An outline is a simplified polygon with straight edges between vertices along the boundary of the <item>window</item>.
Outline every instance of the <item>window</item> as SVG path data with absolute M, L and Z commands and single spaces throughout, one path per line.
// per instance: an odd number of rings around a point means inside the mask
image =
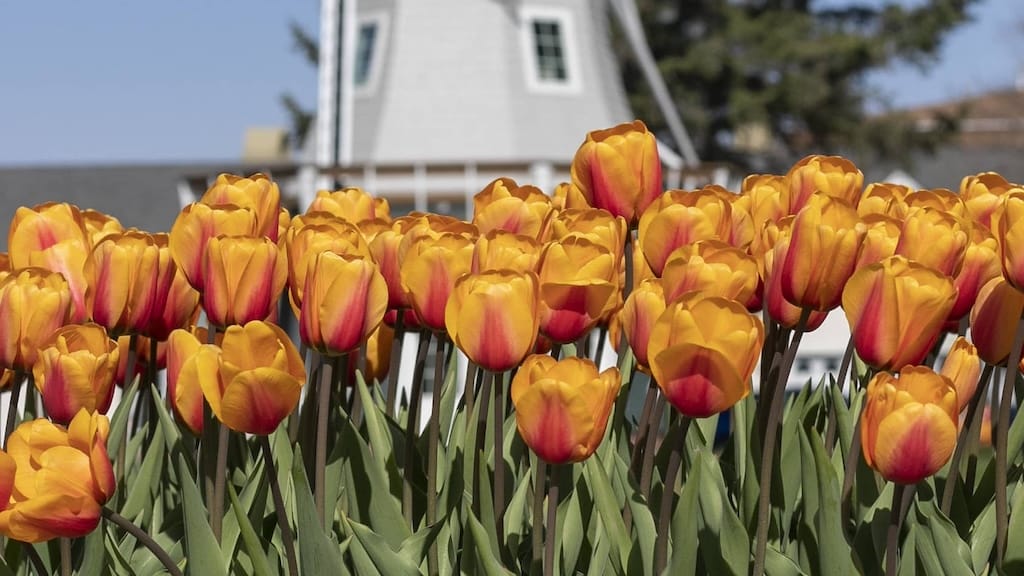
M 374 54 L 375 42 L 378 31 L 378 25 L 376 21 L 363 22 L 359 27 L 355 63 L 354 82 L 357 87 L 365 86 L 369 78 Z
M 528 89 L 533 92 L 552 93 L 577 93 L 581 91 L 580 70 L 577 60 L 572 12 L 564 8 L 533 6 L 523 6 L 520 11 L 520 19 L 522 50 L 526 83 Z
M 354 96 L 370 96 L 375 92 L 383 64 L 387 45 L 388 21 L 387 14 L 383 12 L 376 12 L 360 15 L 356 23 L 352 40 L 355 44 L 352 48 L 351 74 Z

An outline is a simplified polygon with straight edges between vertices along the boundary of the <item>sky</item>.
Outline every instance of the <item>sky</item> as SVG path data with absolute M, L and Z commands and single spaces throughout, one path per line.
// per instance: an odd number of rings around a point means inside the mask
M 320 0 L 181 0 L 158 2 L 131 0 L 55 0 L 51 2 L 0 0 L 0 165 L 148 163 L 195 161 L 209 162 L 238 160 L 244 132 L 250 126 L 287 126 L 287 116 L 279 100 L 286 90 L 310 108 L 315 104 L 316 72 L 294 49 L 287 22 L 294 21 L 317 33 Z M 901 65 L 871 76 L 870 82 L 893 106 L 906 107 L 961 97 L 1012 84 L 1018 71 L 1024 70 L 1024 0 L 983 0 L 974 11 L 975 21 L 949 34 L 937 65 L 926 73 Z

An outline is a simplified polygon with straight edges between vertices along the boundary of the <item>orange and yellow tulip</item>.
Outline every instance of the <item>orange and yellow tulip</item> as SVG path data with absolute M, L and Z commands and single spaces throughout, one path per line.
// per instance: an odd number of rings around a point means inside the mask
M 552 206 L 557 210 L 580 209 L 591 208 L 587 200 L 576 186 L 569 182 L 560 182 L 555 188 L 552 194 Z
M 923 209 L 930 209 L 948 213 L 958 219 L 963 218 L 967 216 L 965 205 L 959 195 L 945 188 L 934 188 L 917 190 L 906 195 L 904 200 L 908 214 L 914 210 Z
M 862 218 L 865 225 L 865 235 L 858 258 L 856 266 L 858 270 L 868 265 L 879 262 L 895 254 L 903 225 L 899 220 L 888 215 L 871 213 Z
M 623 218 L 615 216 L 605 210 L 594 208 L 568 209 L 560 212 L 552 219 L 550 229 L 550 240 L 563 240 L 570 237 L 582 237 L 602 246 L 612 253 L 617 261 L 623 259 L 625 242 L 627 235 L 627 223 Z
M 334 191 L 319 190 L 306 212 L 311 213 L 321 211 L 330 213 L 349 222 L 358 224 L 367 221 L 377 219 L 390 220 L 390 207 L 387 199 L 374 197 L 360 188 L 356 187 L 349 187 Z
M 156 266 L 155 288 L 148 318 L 139 328 L 139 334 L 164 342 L 173 330 L 186 327 L 194 323 L 198 313 L 200 295 L 189 283 L 172 258 L 169 246 L 169 238 L 167 234 L 154 234 L 153 238 L 158 251 Z
M 66 429 L 42 418 L 24 423 L 15 430 L 9 440 L 7 453 L 0 452 L 0 533 L 19 541 L 33 543 L 42 542 L 59 537 L 75 538 L 87 535 L 97 527 L 101 516 L 101 507 L 115 492 L 115 479 L 106 447 L 109 425 L 107 417 L 82 410 L 72 420 Z
M 498 178 L 490 183 L 480 192 L 474 196 L 474 210 L 472 222 L 482 235 L 493 230 L 499 230 L 536 238 L 540 238 L 552 213 L 551 199 L 535 186 L 520 186 L 511 178 Z
M 96 210 L 88 209 L 80 211 L 89 241 L 89 245 L 94 247 L 108 235 L 118 233 L 123 233 L 125 229 L 118 219 L 112 216 Z
M 444 233 L 437 237 L 423 236 L 412 244 L 401 263 L 401 282 L 411 304 L 423 326 L 435 331 L 445 331 L 445 310 L 453 287 L 458 278 L 471 270 L 475 241 L 462 235 L 450 233 Z
M 992 215 L 992 231 L 999 245 L 999 254 L 1004 276 L 1010 284 L 1019 290 L 1024 291 L 1024 189 L 1012 190 L 1004 195 L 1000 204 Z
M 923 360 L 939 337 L 945 320 L 956 299 L 956 291 L 950 278 L 937 271 L 900 256 L 895 256 L 861 269 L 851 277 L 842 295 L 843 305 L 858 356 L 867 364 L 879 370 L 900 370 L 903 366 L 918 364 Z
M 204 398 L 200 380 L 198 361 L 200 349 L 206 341 L 207 333 L 205 329 L 197 328 L 192 331 L 181 329 L 174 330 L 169 336 L 167 346 L 167 395 L 178 419 L 195 435 L 201 435 L 204 427 Z
M 998 253 L 998 243 L 988 230 L 979 224 L 973 222 L 972 227 L 971 239 L 964 253 L 963 264 L 959 272 L 954 279 L 954 286 L 957 290 L 957 299 L 947 320 L 951 322 L 955 322 L 967 315 L 977 299 L 980 289 L 991 279 L 1001 275 L 1001 270 Z
M 973 397 L 979 383 L 979 378 L 982 370 L 981 361 L 977 348 L 961 336 L 956 339 L 943 363 L 940 373 L 952 382 L 957 392 L 958 403 L 957 411 L 962 412 Z
M 515 408 L 517 428 L 522 439 L 539 457 L 551 464 L 563 464 L 583 461 L 592 455 L 604 437 L 608 418 L 622 383 L 618 368 L 609 368 L 599 373 L 596 365 L 588 359 L 571 357 L 558 361 L 547 355 L 530 355 L 522 364 L 512 381 L 510 389 L 511 400 Z
M 482 368 L 494 372 L 509 370 L 518 365 L 533 350 L 539 329 L 538 278 L 533 272 L 521 273 L 510 269 L 463 275 L 456 281 L 445 309 L 445 321 L 449 337 L 470 359 Z
M 542 252 L 538 266 L 540 285 L 540 332 L 557 343 L 574 342 L 595 326 L 615 306 L 619 272 L 613 256 L 607 249 L 584 238 L 570 237 L 563 241 L 549 243 Z
M 53 421 L 66 424 L 81 410 L 106 414 L 111 403 L 118 364 L 119 353 L 117 344 L 109 338 L 105 329 L 99 324 L 65 325 L 40 344 L 40 350 L 33 368 L 35 385 L 40 393 L 46 412 Z
M 618 330 L 621 329 L 636 359 L 638 368 L 647 372 L 650 364 L 648 353 L 648 349 L 651 332 L 656 321 L 666 309 L 666 301 L 661 279 L 647 279 L 629 294 L 617 316 L 619 322 L 613 335 L 611 327 L 608 336 L 613 344 L 617 346 L 619 342 Z
M 921 264 L 932 268 L 950 277 L 956 276 L 962 266 L 964 254 L 969 240 L 967 225 L 960 219 L 949 213 L 929 208 L 911 208 L 905 218 L 895 254 L 904 256 Z
M 742 204 L 750 214 L 754 233 L 754 242 L 767 222 L 777 222 L 787 215 L 788 208 L 789 186 L 788 180 L 785 176 L 764 174 L 748 175 L 742 182 L 740 196 L 747 200 Z
M 958 405 L 956 389 L 948 378 L 928 368 L 919 366 L 907 366 L 900 371 L 898 378 L 887 372 L 879 372 L 868 384 L 866 404 L 861 422 L 861 440 L 866 463 L 881 474 L 886 480 L 901 484 L 914 484 L 934 474 L 943 467 L 952 455 L 957 439 Z
M 195 354 L 195 376 L 212 411 L 221 423 L 238 432 L 266 435 L 272 433 L 284 418 L 293 411 L 298 401 L 305 378 L 305 368 L 301 357 L 288 335 L 279 326 L 261 321 L 254 321 L 242 326 L 233 324 L 226 329 L 221 346 L 203 345 Z M 195 384 L 184 380 L 192 377 L 192 372 L 184 365 L 177 379 L 177 387 L 187 389 Z
M 811 155 L 806 157 L 794 165 L 789 171 L 787 175 L 790 184 L 788 214 L 797 214 L 805 206 L 812 196 L 818 193 L 841 200 L 850 206 L 856 207 L 861 195 L 863 183 L 863 175 L 850 160 L 837 156 Z
M 690 291 L 699 291 L 706 295 L 712 295 L 739 301 L 747 305 L 755 296 L 759 281 L 758 266 L 754 258 L 741 250 L 723 242 L 715 240 L 706 240 L 678 248 L 669 257 L 662 272 L 662 281 L 666 301 L 673 301 Z
M 201 198 L 199 202 L 213 207 L 224 206 L 235 206 L 252 210 L 256 218 L 256 233 L 277 242 L 279 230 L 278 223 L 281 207 L 281 197 L 278 185 L 263 174 L 257 173 L 247 177 L 230 174 L 220 174 Z
M 362 233 L 356 226 L 335 215 L 325 212 L 315 212 L 293 218 L 289 227 L 285 232 L 284 243 L 287 255 L 289 299 L 296 316 L 300 314 L 306 279 L 314 259 L 320 253 L 326 251 L 357 257 L 370 257 L 371 253 L 369 246 Z
M 652 375 L 668 401 L 683 415 L 696 418 L 708 417 L 728 409 L 751 392 L 751 376 L 758 361 L 764 340 L 764 327 L 759 319 L 751 315 L 741 303 L 718 297 L 705 297 L 695 292 L 669 305 L 653 326 L 648 345 L 648 356 Z
M 288 270 L 285 254 L 278 245 L 265 237 L 218 236 L 210 239 L 207 245 L 204 266 L 205 287 L 202 296 L 203 309 L 212 323 L 219 326 L 247 323 L 251 321 L 265 319 L 274 313 L 287 279 Z
M 138 333 L 147 326 L 151 316 L 155 311 L 159 258 L 160 252 L 155 240 L 150 235 L 136 231 L 109 235 L 96 245 L 87 264 L 92 283 L 87 295 L 94 321 L 108 329 L 114 335 L 132 332 Z
M 785 328 L 796 329 L 804 310 L 790 302 L 783 296 L 782 282 L 782 274 L 776 270 L 776 262 L 784 260 L 789 247 L 792 217 L 785 217 L 779 224 L 769 223 L 765 228 L 763 236 L 777 236 L 774 240 L 764 239 L 765 245 L 774 241 L 774 246 L 762 254 L 760 264 L 762 270 L 761 274 L 763 279 L 762 294 L 763 305 L 771 318 Z M 809 332 L 818 329 L 828 315 L 828 311 L 811 310 L 803 330 Z
M 173 260 L 181 269 L 190 284 L 199 292 L 203 292 L 205 281 L 203 274 L 206 248 L 211 238 L 222 235 L 256 237 L 259 233 L 257 217 L 253 210 L 232 205 L 213 207 L 200 203 L 194 203 L 187 206 L 180 212 L 172 226 L 169 236 L 169 246 Z
M 993 365 L 1003 365 L 1007 362 L 1016 330 L 1024 312 L 1024 294 L 1009 284 L 1001 274 L 987 282 L 979 292 L 970 314 L 971 339 L 978 351 L 980 357 L 986 362 Z
M 640 215 L 662 192 L 661 164 L 655 137 L 641 121 L 635 121 L 607 129 L 590 132 L 576 153 L 571 168 L 572 182 L 590 206 L 607 210 L 616 216 L 621 216 L 632 225 L 636 223 Z
M 504 269 L 513 270 L 524 273 L 529 272 L 535 272 L 540 252 L 540 246 L 533 238 L 499 230 L 494 230 L 479 237 L 475 244 L 471 269 L 473 273 Z
M 894 218 L 901 219 L 905 216 L 907 208 L 905 198 L 912 192 L 907 186 L 893 183 L 872 183 L 866 187 L 857 205 L 858 214 L 863 217 L 874 214 L 889 216 Z
M 376 329 L 383 319 L 387 306 L 387 284 L 371 259 L 336 254 L 332 252 L 322 252 L 315 257 L 309 269 L 306 281 L 306 291 L 299 318 L 300 337 L 304 343 L 326 355 L 338 355 L 358 349 Z
M 706 190 L 689 192 L 680 190 L 671 190 L 658 197 L 642 214 L 639 221 L 638 239 L 646 260 L 656 275 L 660 276 L 670 254 L 679 247 L 703 240 L 715 240 L 728 241 L 732 231 L 732 205 L 713 192 Z
M 999 174 L 994 172 L 986 172 L 964 177 L 961 181 L 959 191 L 968 215 L 980 224 L 994 231 L 992 216 L 997 209 L 1004 195 L 1011 191 L 1022 189 L 1019 185 L 1012 184 Z
M 37 268 L 25 268 L 13 272 L 0 283 L 0 365 L 10 369 L 30 371 L 37 358 L 40 345 L 67 320 L 71 303 L 71 297 L 68 285 L 61 274 Z

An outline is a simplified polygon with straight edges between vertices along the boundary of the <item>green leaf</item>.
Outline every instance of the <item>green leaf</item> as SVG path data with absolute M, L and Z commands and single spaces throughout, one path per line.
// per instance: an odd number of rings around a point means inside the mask
M 598 455 L 595 454 L 585 462 L 585 471 L 589 488 L 594 497 L 594 501 L 606 533 L 610 540 L 610 553 L 617 572 L 624 573 L 628 565 L 631 542 L 623 521 L 620 508 L 602 464 Z
M 702 459 L 697 458 L 694 462 L 682 490 L 673 515 L 671 528 L 672 546 L 671 556 L 669 560 L 668 574 L 675 576 L 692 576 L 696 573 L 698 545 L 698 534 L 699 528 L 697 519 L 700 513 L 699 502 L 699 491 L 702 475 Z
M 993 499 L 977 517 L 971 529 L 970 538 L 970 545 L 972 560 L 972 568 L 976 574 L 981 574 L 988 563 L 996 538 L 995 504 Z
M 185 519 L 185 542 L 188 560 L 186 566 L 188 573 L 197 576 L 211 576 L 226 575 L 220 550 L 207 519 L 207 511 L 200 496 L 199 491 L 191 477 L 188 466 L 184 458 L 179 454 L 177 466 L 178 478 L 182 493 L 182 503 Z
M 412 565 L 417 566 L 421 564 L 423 559 L 427 557 L 427 553 L 430 547 L 437 539 L 443 528 L 447 522 L 447 518 L 439 521 L 432 526 L 426 526 L 415 533 L 403 542 L 398 554 L 404 560 Z
M 163 430 L 158 427 L 155 432 L 153 440 L 143 459 L 142 466 L 130 483 L 127 497 L 120 513 L 125 517 L 132 518 L 151 506 L 153 493 L 159 490 L 160 477 L 164 460 L 165 450 L 163 442 Z
M 721 574 L 746 575 L 750 564 L 750 538 L 746 529 L 731 506 L 717 458 L 708 449 L 701 451 L 697 457 L 701 460 L 702 478 L 698 488 L 698 496 L 701 512 L 701 530 L 700 543 L 701 555 L 710 573 Z
M 843 534 L 841 517 L 840 488 L 840 481 L 817 431 L 812 428 L 801 434 L 801 444 L 806 457 L 814 462 L 814 474 L 810 477 L 810 470 L 805 470 L 803 489 L 807 498 L 816 491 L 814 525 L 818 546 L 818 562 L 820 573 L 832 576 L 857 573 L 850 554 L 850 548 Z
M 232 510 L 239 526 L 242 540 L 249 558 L 252 563 L 254 576 L 270 576 L 274 573 L 269 564 L 261 541 L 250 521 L 244 507 L 241 503 L 234 487 L 231 483 L 227 483 L 227 488 Z
M 117 408 L 110 419 L 108 441 L 108 453 L 112 455 L 117 455 L 126 438 L 129 421 L 129 414 L 139 387 L 139 380 L 137 377 L 130 387 L 126 388 Z
M 174 422 L 163 403 L 159 401 L 155 401 L 151 403 L 155 408 L 164 434 L 164 438 L 168 453 L 173 455 L 182 451 L 182 438 L 181 433 L 178 427 Z M 155 399 L 161 397 L 155 387 L 153 387 L 151 397 Z
M 935 505 L 934 501 L 918 501 L 916 512 L 920 519 L 919 531 L 928 533 L 931 540 L 934 544 L 937 559 L 942 568 L 942 574 L 953 576 L 971 576 L 974 572 L 971 566 L 970 548 L 960 539 L 955 528 L 951 522 Z M 1009 574 L 1015 572 L 1004 560 L 1004 566 Z
M 84 553 L 82 562 L 78 569 L 78 575 L 102 574 L 102 569 L 107 565 L 104 543 L 104 532 L 107 525 L 105 522 L 84 538 Z M 0 569 L 0 576 L 14 575 L 8 570 L 5 563 Z
M 383 574 L 390 576 L 417 576 L 419 572 L 418 565 L 391 549 L 383 538 L 368 527 L 343 516 L 343 521 L 346 525 L 347 530 L 352 533 L 355 537 L 353 542 L 363 547 L 379 571 Z
M 370 447 L 374 457 L 382 461 L 386 461 L 392 457 L 393 451 L 393 445 L 382 415 L 376 406 L 368 389 L 361 371 L 356 371 L 356 379 L 357 389 L 364 407 L 364 417 L 370 441 Z
M 765 567 L 765 572 L 767 576 L 804 576 L 805 572 L 793 560 L 770 545 L 766 548 Z
M 342 574 L 345 570 L 344 565 L 338 545 L 332 543 L 324 531 L 316 510 L 301 456 L 301 449 L 297 447 L 292 468 L 292 476 L 297 515 L 296 528 L 296 540 L 299 545 L 300 572 L 304 574 Z
M 346 482 L 345 489 L 350 492 L 349 501 L 352 506 L 349 513 L 350 518 L 363 521 L 384 537 L 394 551 L 400 548 L 402 542 L 413 534 L 404 519 L 399 500 L 391 493 L 388 475 L 384 462 L 374 457 L 369 447 L 352 425 L 350 421 L 346 421 L 339 450 L 346 458 L 345 465 L 351 482 Z M 355 517 L 354 510 L 359 510 L 360 515 Z
M 463 562 L 475 560 L 474 567 L 479 570 L 486 576 L 504 576 L 512 574 L 502 567 L 501 563 L 490 545 L 489 538 L 483 526 L 477 518 L 470 512 L 467 516 L 468 530 L 464 541 Z

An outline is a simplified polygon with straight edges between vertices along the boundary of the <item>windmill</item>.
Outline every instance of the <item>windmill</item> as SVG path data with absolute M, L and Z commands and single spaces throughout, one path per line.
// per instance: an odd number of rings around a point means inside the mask
M 355 184 L 390 200 L 395 214 L 411 210 L 446 212 L 465 217 L 473 195 L 494 178 L 505 176 L 549 190 L 567 178 L 572 156 L 586 132 L 632 119 L 611 45 L 609 16 L 616 17 L 660 105 L 678 152 L 661 145 L 669 185 L 682 185 L 682 170 L 697 166 L 698 159 L 648 47 L 633 0 L 322 0 L 317 117 L 313 142 L 318 187 Z

